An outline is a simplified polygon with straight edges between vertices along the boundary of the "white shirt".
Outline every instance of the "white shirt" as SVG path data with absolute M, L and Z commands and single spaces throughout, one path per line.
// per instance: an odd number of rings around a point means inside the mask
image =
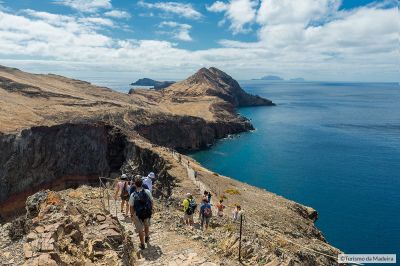
M 129 199 L 129 205 L 132 206 L 134 205 L 134 196 L 133 198 L 134 193 L 132 193 Z M 144 190 L 149 197 L 152 202 L 153 202 L 153 198 L 151 192 L 149 190 L 145 189 Z M 143 190 L 143 188 L 137 189 L 136 187 L 136 192 L 141 192 L 139 191 Z
M 147 177 L 145 177 L 141 180 L 143 180 L 143 184 L 147 185 L 148 188 L 151 193 L 152 191 L 152 182 L 151 178 Z

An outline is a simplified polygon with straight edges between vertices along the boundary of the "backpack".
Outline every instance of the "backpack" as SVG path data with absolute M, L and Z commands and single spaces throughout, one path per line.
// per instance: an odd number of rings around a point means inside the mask
M 124 182 L 124 184 L 121 194 L 123 196 L 129 196 L 128 185 L 127 187 L 127 182 Z
M 137 217 L 141 220 L 151 218 L 152 214 L 152 202 L 150 198 L 144 189 L 143 189 L 139 192 L 135 191 L 133 195 L 133 206 Z
M 197 205 L 194 199 L 190 199 L 192 200 L 187 199 L 189 202 L 189 206 L 186 211 L 186 214 L 191 215 L 195 212 Z
M 204 210 L 203 214 L 205 218 L 211 218 L 212 216 L 212 211 L 210 206 L 208 205 L 207 204 Z

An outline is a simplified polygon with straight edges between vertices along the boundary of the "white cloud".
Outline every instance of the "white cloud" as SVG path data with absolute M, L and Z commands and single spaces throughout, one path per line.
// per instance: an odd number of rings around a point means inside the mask
M 104 26 L 113 27 L 114 25 L 113 21 L 109 19 L 105 18 L 97 17 L 84 17 L 86 18 L 81 18 L 77 21 L 84 23 L 86 23 L 95 27 L 98 26 Z
M 120 10 L 110 10 L 112 11 L 108 11 L 104 13 L 104 15 L 109 17 L 116 18 L 130 18 L 131 16 L 128 12 Z
M 327 18 L 329 14 L 336 11 L 341 3 L 341 0 L 303 0 L 299 1 L 285 0 L 262 0 L 257 15 L 257 21 L 261 24 L 267 24 L 271 25 L 282 24 L 294 24 L 298 23 L 307 24 L 313 20 L 315 21 Z
M 166 33 L 172 35 L 173 38 L 183 41 L 192 41 L 192 37 L 190 35 L 190 30 L 192 26 L 188 24 L 183 24 L 172 21 L 164 21 L 159 24 L 160 29 L 161 28 L 169 27 L 172 30 L 168 32 L 163 32 L 161 33 Z
M 258 28 L 258 40 L 253 42 L 242 42 L 235 40 L 223 40 L 220 47 L 193 51 L 179 48 L 170 42 L 164 41 L 130 39 L 124 40 L 113 38 L 107 35 L 95 25 L 95 15 L 86 18 L 54 14 L 29 10 L 15 14 L 10 11 L 0 10 L 0 63 L 31 70 L 38 69 L 49 71 L 56 69 L 60 72 L 75 69 L 80 73 L 94 69 L 106 72 L 125 72 L 156 73 L 165 77 L 182 78 L 203 66 L 217 66 L 239 79 L 254 78 L 270 73 L 276 73 L 286 77 L 301 76 L 307 79 L 375 81 L 398 80 L 399 45 L 399 27 L 397 7 L 384 8 L 374 5 L 342 12 L 327 2 L 322 15 L 311 6 L 306 7 L 312 9 L 301 13 L 310 15 L 292 14 L 292 18 L 282 10 L 282 18 L 271 12 L 265 21 L 260 15 L 260 11 L 254 20 Z M 176 22 L 166 21 L 163 26 L 175 29 L 182 27 Z M 111 27 L 108 22 L 102 21 L 102 27 Z M 190 25 L 183 26 L 190 34 Z M 31 59 L 22 61 L 17 58 Z M 320 17 L 315 22 L 314 17 Z
M 211 12 L 225 12 L 225 18 L 231 22 L 230 28 L 234 34 L 243 32 L 247 32 L 251 29 L 245 27 L 252 23 L 256 18 L 257 7 L 260 0 L 231 0 L 227 3 L 219 1 L 214 2 L 211 6 L 207 6 L 207 10 Z
M 225 3 L 220 1 L 218 1 L 214 2 L 211 6 L 207 6 L 206 9 L 211 12 L 223 12 L 227 10 L 229 5 Z
M 54 3 L 64 5 L 82 12 L 95 12 L 101 9 L 109 9 L 112 7 L 111 0 L 55 0 Z
M 192 19 L 199 19 L 203 17 L 201 13 L 194 9 L 194 7 L 190 4 L 181 3 L 177 2 L 162 2 L 150 3 L 143 1 L 139 1 L 138 4 L 139 6 L 150 9 L 157 9 L 169 14 L 175 14 L 185 18 Z

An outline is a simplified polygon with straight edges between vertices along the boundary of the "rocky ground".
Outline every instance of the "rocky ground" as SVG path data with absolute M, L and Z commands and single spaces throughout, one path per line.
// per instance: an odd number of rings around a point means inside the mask
M 27 216 L 3 225 L 0 229 L 1 238 L 0 243 L 1 254 L 0 261 L 2 265 L 164 265 L 238 265 L 239 231 L 239 223 L 232 221 L 228 210 L 223 218 L 213 216 L 209 229 L 205 231 L 201 230 L 198 219 L 195 214 L 195 224 L 193 228 L 183 224 L 180 203 L 182 199 L 178 197 L 171 197 L 168 201 L 155 199 L 155 210 L 152 220 L 150 241 L 145 250 L 138 249 L 138 238 L 130 218 L 120 213 L 120 202 L 106 197 L 107 190 L 83 186 L 75 190 L 69 189 L 61 192 L 41 191 L 27 199 Z M 242 265 L 331 265 L 336 264 L 306 250 L 297 249 L 297 257 L 293 255 L 290 245 L 285 238 L 273 235 L 263 235 L 268 231 L 259 230 L 245 218 L 243 225 L 242 252 Z M 108 190 L 108 194 L 112 195 L 114 191 Z
M 119 207 L 120 202 L 112 200 L 110 206 L 103 207 L 102 198 L 102 189 L 84 186 L 74 190 L 70 189 L 61 192 L 41 191 L 30 197 L 27 202 L 27 216 L 19 219 L 23 224 L 14 222 L 4 224 L 0 230 L 1 238 L 0 243 L 2 252 L 0 256 L 0 265 L 168 265 L 234 265 L 239 264 L 231 258 L 222 256 L 222 250 L 218 245 L 218 240 L 213 236 L 219 229 L 220 224 L 214 222 L 207 232 L 201 231 L 197 222 L 193 228 L 183 225 L 181 220 L 182 214 L 177 202 L 166 204 L 157 200 L 151 228 L 151 240 L 145 250 L 138 250 L 138 238 L 131 220 L 120 212 Z
M 132 265 L 135 258 L 133 244 L 118 220 L 103 209 L 99 190 L 84 186 L 76 190 L 66 190 L 61 192 L 41 191 L 29 197 L 26 204 L 27 214 L 2 227 L 1 235 L 9 235 L 5 239 L 1 240 L 2 250 L 0 261 L 2 264 L 21 265 Z

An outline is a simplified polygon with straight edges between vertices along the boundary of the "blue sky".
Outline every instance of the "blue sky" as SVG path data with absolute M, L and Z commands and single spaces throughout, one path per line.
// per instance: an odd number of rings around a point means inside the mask
M 181 79 L 202 67 L 216 66 L 239 79 L 249 79 L 271 74 L 279 75 L 285 78 L 303 77 L 310 80 L 377 81 L 398 81 L 399 43 L 399 26 L 397 1 L 343 0 L 232 0 L 179 1 L 145 0 L 135 1 L 113 0 L 0 0 L 0 64 L 17 67 L 32 72 L 53 72 L 82 78 L 100 73 L 105 76 L 138 78 L 144 76 L 165 79 Z

